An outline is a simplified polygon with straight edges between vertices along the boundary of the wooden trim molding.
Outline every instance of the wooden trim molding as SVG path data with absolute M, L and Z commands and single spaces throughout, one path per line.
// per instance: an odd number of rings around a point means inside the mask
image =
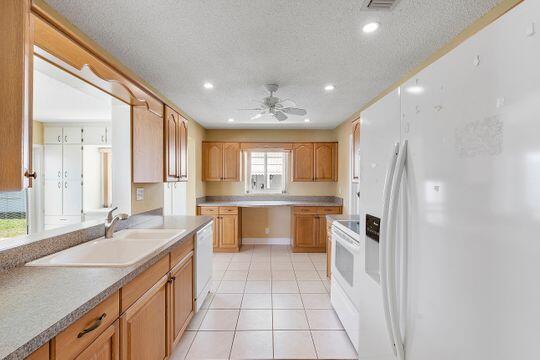
M 240 150 L 262 149 L 274 149 L 287 150 L 291 151 L 293 147 L 293 143 L 271 142 L 244 142 L 240 143 Z
M 34 21 L 34 44 L 52 56 L 40 55 L 61 68 L 65 68 L 66 64 L 77 72 L 76 76 L 83 79 L 110 94 L 134 106 L 143 107 L 160 117 L 163 117 L 163 103 L 153 96 L 148 93 L 137 84 L 125 76 L 115 68 L 104 62 L 91 51 L 82 46 L 66 34 L 60 31 L 38 15 L 33 15 Z

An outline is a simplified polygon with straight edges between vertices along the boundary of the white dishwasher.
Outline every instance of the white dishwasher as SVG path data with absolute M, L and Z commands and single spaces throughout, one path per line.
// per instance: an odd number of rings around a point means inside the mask
M 213 270 L 213 221 L 212 221 L 196 233 L 195 248 L 195 272 L 194 276 L 195 294 L 195 312 L 199 311 L 207 296 L 210 290 Z

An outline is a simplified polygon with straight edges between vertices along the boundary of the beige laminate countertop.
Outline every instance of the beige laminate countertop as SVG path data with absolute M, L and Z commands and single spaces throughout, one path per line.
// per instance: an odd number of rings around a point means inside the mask
M 199 206 L 224 206 L 247 207 L 262 207 L 285 206 L 314 206 L 318 207 L 333 206 L 342 206 L 341 204 L 334 202 L 309 201 L 295 200 L 240 200 L 238 201 L 213 201 L 203 202 L 196 205 Z
M 0 359 L 23 359 L 55 336 L 102 301 L 156 262 L 167 253 L 213 219 L 205 216 L 160 216 L 152 220 L 136 225 L 131 228 L 187 229 L 180 236 L 161 247 L 137 263 L 127 267 L 118 268 L 34 267 L 21 266 L 0 273 Z

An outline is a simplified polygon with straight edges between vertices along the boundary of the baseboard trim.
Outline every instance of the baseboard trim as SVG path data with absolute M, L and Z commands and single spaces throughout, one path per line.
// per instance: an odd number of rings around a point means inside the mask
M 253 245 L 290 245 L 291 243 L 291 239 L 287 237 L 279 238 L 252 238 L 248 237 L 246 238 L 242 238 L 242 244 Z

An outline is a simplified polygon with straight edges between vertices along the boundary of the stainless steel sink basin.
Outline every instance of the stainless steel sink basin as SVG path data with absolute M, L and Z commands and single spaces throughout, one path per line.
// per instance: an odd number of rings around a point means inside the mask
M 50 255 L 25 264 L 28 266 L 83 267 L 122 267 L 131 265 L 135 263 L 183 233 L 185 229 L 130 229 L 120 231 L 114 234 L 113 238 L 108 239 L 104 238 L 96 239 L 68 249 Z

